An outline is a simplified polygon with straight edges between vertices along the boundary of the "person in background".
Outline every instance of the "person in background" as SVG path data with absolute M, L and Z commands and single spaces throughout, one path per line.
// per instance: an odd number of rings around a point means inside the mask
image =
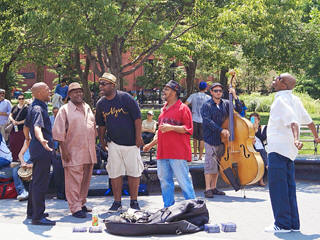
M 8 167 L 11 164 L 12 160 L 12 155 L 8 147 L 7 146 L 5 141 L 1 133 L 0 134 L 0 168 L 4 167 Z
M 60 95 L 61 96 L 63 101 L 66 102 L 68 94 L 68 91 L 67 78 L 63 78 L 61 81 L 61 83 L 57 84 L 56 88 L 55 89 L 55 93 Z
M 4 168 L 8 168 L 11 167 L 12 172 L 12 176 L 17 194 L 18 194 L 17 199 L 17 200 L 22 201 L 28 199 L 28 193 L 26 190 L 22 181 L 18 175 L 17 172 L 20 166 L 16 164 L 12 165 L 12 155 L 3 138 L 1 132 L 0 134 L 0 169 Z
M 264 162 L 265 167 L 267 170 L 267 153 L 265 149 L 265 143 L 267 136 L 266 134 L 267 130 L 267 126 L 263 126 L 263 128 L 260 124 L 260 115 L 257 113 L 254 113 L 250 114 L 250 119 L 253 124 L 255 131 L 255 137 L 254 146 L 256 151 L 259 152 Z M 259 185 L 263 187 L 266 186 L 266 185 L 263 180 L 264 176 L 260 179 L 259 184 Z
M 239 113 L 241 117 L 246 117 L 246 110 L 248 109 L 245 104 L 243 100 L 240 100 L 241 106 L 242 104 L 242 109 L 240 113 Z
M 174 182 L 173 177 L 176 178 L 183 193 L 185 199 L 195 199 L 195 194 L 192 182 L 189 176 L 189 168 L 187 162 L 191 162 L 191 154 L 190 136 L 193 131 L 192 116 L 189 107 L 181 102 L 179 98 L 181 87 L 177 82 L 170 80 L 165 86 L 163 90 L 164 99 L 166 103 L 162 109 L 158 119 L 159 123 L 159 129 L 157 132 L 157 137 L 154 138 L 152 142 L 144 146 L 143 151 L 149 151 L 154 145 L 158 144 L 157 155 L 157 172 L 160 182 L 164 207 L 168 207 L 174 205 L 175 201 L 174 194 Z
M 30 155 L 28 151 L 29 146 L 30 142 L 30 138 L 25 140 L 23 145 L 18 155 L 18 160 L 19 158 L 20 165 L 16 166 L 12 169 L 13 171 L 13 176 L 15 187 L 18 193 L 17 200 L 21 201 L 26 200 L 28 199 L 29 195 L 28 191 L 25 189 L 24 184 L 22 180 L 19 176 L 18 173 L 18 169 L 19 171 L 20 167 L 27 168 L 32 168 L 33 166 L 32 162 L 30 159 Z M 29 219 L 31 219 L 30 217 L 29 215 Z M 24 154 L 27 153 L 29 154 Z
M 18 155 L 24 143 L 25 137 L 24 138 L 23 128 L 24 124 L 27 114 L 28 110 L 28 106 L 25 103 L 24 96 L 25 95 L 21 94 L 18 97 L 18 104 L 13 107 L 9 116 L 9 119 L 14 126 L 11 131 L 9 137 L 9 144 L 10 150 L 12 153 L 13 162 L 17 162 L 18 160 Z
M 199 87 L 199 92 L 190 95 L 189 97 L 185 103 L 187 105 L 191 104 L 192 105 L 192 109 L 193 131 L 193 145 L 194 151 L 193 156 L 193 160 L 202 160 L 203 151 L 204 149 L 203 130 L 202 125 L 201 108 L 204 103 L 210 99 L 210 96 L 205 93 L 207 89 L 207 83 L 205 82 L 200 82 Z M 199 146 L 199 159 L 197 156 L 198 148 Z
M 12 106 L 9 100 L 5 99 L 5 93 L 6 93 L 4 89 L 0 89 L 0 132 L 5 141 L 9 140 L 8 139 L 8 133 L 5 132 L 5 128 L 7 124 L 8 120 L 8 118 L 11 112 Z
M 267 131 L 268 155 L 268 172 L 269 192 L 274 218 L 274 223 L 265 229 L 266 232 L 278 233 L 283 232 L 300 231 L 300 224 L 296 193 L 295 172 L 294 161 L 303 144 L 299 139 L 299 124 L 307 124 L 313 135 L 316 143 L 320 143 L 320 140 L 314 124 L 311 118 L 305 109 L 300 99 L 291 93 L 296 84 L 296 80 L 290 73 L 284 73 L 276 77 L 272 83 L 272 87 L 276 92 L 273 103 L 271 105 Z
M 54 93 L 51 98 L 51 100 L 53 108 L 57 108 L 59 109 L 64 103 L 64 102 L 61 95 L 57 93 Z
M 152 110 L 151 110 L 147 112 L 147 119 L 143 120 L 142 123 L 142 137 L 145 145 L 146 144 L 150 142 L 151 142 L 155 134 L 157 125 L 157 122 L 154 120 L 153 119 L 154 114 Z

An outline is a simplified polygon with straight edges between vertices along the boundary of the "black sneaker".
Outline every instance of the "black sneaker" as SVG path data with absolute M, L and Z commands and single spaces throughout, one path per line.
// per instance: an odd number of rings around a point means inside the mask
M 82 205 L 82 211 L 85 212 L 92 212 L 92 208 L 88 207 L 84 205 L 83 207 Z
M 121 202 L 114 201 L 112 205 L 109 209 L 108 212 L 118 212 L 122 210 L 122 207 Z
M 81 210 L 78 211 L 72 214 L 73 217 L 80 218 L 86 218 L 87 217 L 86 213 Z
M 49 217 L 49 214 L 48 213 L 44 213 L 43 216 L 43 218 L 45 218 Z M 28 213 L 27 218 L 28 219 L 32 219 L 32 215 L 29 215 Z
M 130 203 L 130 208 L 137 210 L 140 210 L 140 208 L 137 200 L 131 200 Z
M 216 195 L 226 195 L 225 192 L 221 191 L 216 188 L 212 190 L 213 194 Z
M 207 190 L 204 192 L 205 198 L 214 198 L 213 191 L 214 190 L 210 189 L 208 190 Z

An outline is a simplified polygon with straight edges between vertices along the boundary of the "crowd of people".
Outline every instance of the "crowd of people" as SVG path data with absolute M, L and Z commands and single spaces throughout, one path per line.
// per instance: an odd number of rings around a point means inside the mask
M 12 108 L 10 101 L 5 99 L 5 91 L 0 89 L 0 112 L 1 152 L 8 152 L 10 156 L 0 155 L 0 167 L 12 165 L 14 179 L 19 201 L 28 199 L 27 216 L 36 225 L 55 225 L 54 221 L 49 220 L 45 208 L 45 195 L 48 189 L 51 164 L 53 166 L 59 198 L 67 200 L 71 214 L 77 218 L 85 218 L 92 209 L 85 205 L 94 164 L 97 164 L 96 148 L 97 136 L 102 149 L 108 151 L 108 159 L 106 167 L 111 182 L 114 200 L 108 211 L 117 212 L 122 209 L 121 196 L 124 176 L 128 177 L 130 200 L 130 207 L 139 211 L 138 192 L 140 178 L 144 168 L 140 152 L 149 150 L 157 144 L 157 174 L 160 181 L 164 207 L 169 207 L 175 203 L 173 178 L 177 179 L 185 199 L 194 199 L 196 196 L 189 173 L 188 162 L 201 160 L 204 154 L 205 198 L 212 198 L 216 195 L 226 195 L 216 187 L 219 173 L 219 161 L 227 149 L 221 138 L 229 138 L 231 130 L 221 127 L 229 115 L 230 100 L 223 99 L 223 86 L 219 83 L 214 83 L 208 87 L 206 82 L 200 82 L 198 92 L 190 96 L 184 104 L 179 98 L 182 87 L 175 81 L 171 80 L 163 87 L 162 98 L 165 102 L 157 121 L 153 119 L 154 111 L 147 111 L 147 119 L 142 121 L 140 108 L 136 100 L 129 93 L 117 90 L 117 78 L 109 73 L 104 73 L 99 79 L 100 98 L 96 105 L 95 113 L 83 100 L 84 94 L 81 85 L 75 81 L 68 86 L 65 79 L 58 85 L 52 98 L 50 88 L 44 83 L 35 83 L 32 88 L 33 101 L 27 106 L 23 94 L 18 94 L 18 104 Z M 302 144 L 299 140 L 299 124 L 308 124 L 317 142 L 320 141 L 312 121 L 298 98 L 291 93 L 295 85 L 295 78 L 289 74 L 282 74 L 272 83 L 277 95 L 272 105 L 268 126 L 260 126 L 260 114 L 254 113 L 249 116 L 255 133 L 254 148 L 260 154 L 268 173 L 270 196 L 275 222 L 265 231 L 278 232 L 296 231 L 300 229 L 295 190 L 293 161 Z M 32 178 L 27 191 L 17 173 L 19 167 L 32 167 Z M 244 116 L 246 110 L 236 94 L 235 88 L 230 87 L 229 94 L 233 97 L 236 111 Z M 47 101 L 53 101 L 52 116 L 49 117 Z M 266 186 L 262 177 L 258 185 Z M 193 155 L 190 141 L 193 135 Z M 268 155 L 265 147 L 268 142 Z M 9 149 L 5 149 L 8 143 Z

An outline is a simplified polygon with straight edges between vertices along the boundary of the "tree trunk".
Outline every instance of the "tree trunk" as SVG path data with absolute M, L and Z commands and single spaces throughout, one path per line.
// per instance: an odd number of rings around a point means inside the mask
M 75 54 L 75 66 L 81 81 L 83 90 L 84 92 L 84 101 L 90 105 L 92 107 L 93 107 L 93 103 L 91 95 L 91 93 L 88 82 L 89 69 L 90 65 L 90 60 L 88 54 L 86 57 L 86 63 L 84 71 L 81 68 L 80 57 L 80 53 L 79 48 L 75 48 L 74 52 Z
M 36 78 L 36 82 L 44 82 L 44 66 L 42 65 L 38 65 L 37 63 L 36 68 L 36 72 L 37 76 Z
M 192 61 L 188 62 L 188 64 L 186 67 L 185 65 L 186 75 L 187 73 L 186 77 L 187 93 L 187 97 L 192 94 L 192 93 L 194 89 L 194 82 L 195 76 L 197 65 L 197 59 L 192 59 Z
M 121 73 L 122 58 L 122 54 L 120 48 L 120 39 L 116 36 L 111 46 L 111 58 L 109 59 L 110 61 L 110 70 L 113 75 L 117 78 L 117 87 L 121 90 L 122 90 L 124 85 L 123 80 Z
M 220 71 L 220 83 L 223 85 L 224 89 L 228 89 L 228 79 L 226 75 L 227 71 L 228 73 L 228 68 L 224 67 L 222 67 L 222 69 Z
M 5 98 L 8 99 L 10 99 L 10 95 L 8 83 L 7 76 L 8 71 L 4 70 L 1 72 L 0 73 L 0 88 L 5 90 L 6 92 Z

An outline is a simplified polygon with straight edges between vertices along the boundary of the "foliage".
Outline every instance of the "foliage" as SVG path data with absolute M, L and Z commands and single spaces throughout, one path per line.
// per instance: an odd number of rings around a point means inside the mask
M 239 99 L 243 100 L 248 109 L 249 112 L 270 112 L 270 107 L 274 99 L 274 93 L 271 94 L 267 96 L 264 96 L 259 93 L 253 93 L 249 95 L 241 95 Z M 320 107 L 319 100 L 315 100 L 305 93 L 301 93 L 295 92 L 294 94 L 299 97 L 308 113 L 311 114 L 320 114 Z
M 174 67 L 172 66 L 172 62 L 167 59 L 153 59 L 155 60 L 150 60 L 144 63 L 144 75 L 142 76 L 137 77 L 137 84 L 139 87 L 143 87 L 145 89 L 151 89 L 156 88 L 160 89 L 170 80 L 176 79 L 180 79 L 184 77 L 184 71 L 181 71 L 181 67 Z

